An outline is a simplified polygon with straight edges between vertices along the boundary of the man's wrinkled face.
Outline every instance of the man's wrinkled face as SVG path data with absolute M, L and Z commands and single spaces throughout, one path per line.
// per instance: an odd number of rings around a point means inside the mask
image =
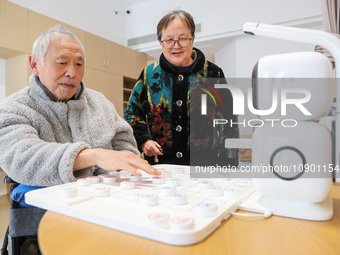
M 82 50 L 79 44 L 74 39 L 67 37 L 57 37 L 51 41 L 44 58 L 44 64 L 42 65 L 41 61 L 36 59 L 32 56 L 30 56 L 30 62 L 33 72 L 39 76 L 40 81 L 50 92 L 53 96 L 54 100 L 64 102 L 68 101 L 77 91 L 83 78 L 84 72 L 84 58 Z

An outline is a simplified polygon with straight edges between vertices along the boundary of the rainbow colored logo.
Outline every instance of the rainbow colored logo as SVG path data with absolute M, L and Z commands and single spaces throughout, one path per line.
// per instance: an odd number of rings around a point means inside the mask
M 220 97 L 216 90 L 212 87 L 209 85 L 205 83 L 200 82 L 200 84 L 202 84 L 212 91 L 214 93 L 212 94 L 209 90 L 202 88 L 200 88 L 201 90 L 205 92 L 211 97 L 214 102 L 215 106 L 217 106 L 217 103 L 214 96 L 212 95 L 215 94 L 215 95 L 218 99 L 222 107 L 222 102 Z

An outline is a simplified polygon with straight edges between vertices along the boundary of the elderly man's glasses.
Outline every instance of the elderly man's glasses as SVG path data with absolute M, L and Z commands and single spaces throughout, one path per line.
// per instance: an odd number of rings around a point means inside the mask
M 170 49 L 174 47 L 177 42 L 179 46 L 183 48 L 185 47 L 189 47 L 191 42 L 192 38 L 181 38 L 177 40 L 172 39 L 162 40 L 161 42 L 163 47 L 167 49 Z

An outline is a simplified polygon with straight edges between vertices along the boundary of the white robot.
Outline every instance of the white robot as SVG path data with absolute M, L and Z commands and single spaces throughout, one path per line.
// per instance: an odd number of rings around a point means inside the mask
M 269 211 L 276 215 L 311 220 L 327 220 L 333 217 L 333 203 L 329 195 L 332 184 L 332 176 L 339 165 L 339 158 L 340 140 L 334 137 L 340 137 L 340 118 L 336 117 L 336 128 L 330 129 L 316 121 L 331 111 L 335 87 L 340 88 L 334 76 L 334 72 L 330 60 L 319 52 L 299 52 L 294 53 L 267 56 L 260 59 L 255 67 L 254 72 L 256 81 L 253 85 L 254 105 L 258 110 L 269 110 L 273 105 L 273 95 L 278 94 L 282 96 L 277 99 L 281 109 L 259 116 L 263 120 L 267 120 L 264 125 L 255 129 L 252 139 L 246 140 L 226 139 L 226 148 L 234 148 L 247 147 L 252 148 L 252 166 L 269 166 L 270 171 L 263 173 L 253 180 L 256 193 L 240 206 L 241 209 L 260 212 Z M 324 32 L 304 29 L 254 23 L 246 23 L 243 28 L 246 33 L 258 36 L 263 36 L 321 45 L 329 50 L 332 54 L 336 63 L 340 63 L 340 40 L 331 34 Z M 340 111 L 340 89 L 337 89 L 337 111 Z M 286 121 L 287 125 L 273 125 L 273 121 L 268 120 L 274 120 L 282 124 Z M 340 76 L 340 65 L 336 65 L 336 74 Z M 295 101 L 288 98 L 287 92 Z

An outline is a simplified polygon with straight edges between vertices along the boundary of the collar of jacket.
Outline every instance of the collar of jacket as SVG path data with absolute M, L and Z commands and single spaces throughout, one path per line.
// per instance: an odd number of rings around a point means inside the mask
M 54 101 L 53 97 L 50 91 L 41 83 L 39 78 L 38 75 L 34 74 L 32 74 L 29 80 L 29 84 L 32 91 L 33 89 L 33 93 L 37 94 L 39 96 L 49 100 Z M 77 91 L 70 100 L 79 100 L 81 97 L 83 93 L 85 87 L 82 81 L 79 88 Z
M 192 66 L 192 68 L 186 72 L 183 72 L 183 74 L 187 74 L 196 73 L 203 68 L 205 61 L 205 57 L 203 53 L 198 49 L 197 48 L 193 48 L 193 57 L 195 53 L 196 54 L 196 58 L 194 58 L 194 61 L 191 66 Z M 160 57 L 160 65 L 162 69 L 166 72 L 176 75 L 178 74 L 178 72 L 176 68 L 164 57 L 163 52 Z

